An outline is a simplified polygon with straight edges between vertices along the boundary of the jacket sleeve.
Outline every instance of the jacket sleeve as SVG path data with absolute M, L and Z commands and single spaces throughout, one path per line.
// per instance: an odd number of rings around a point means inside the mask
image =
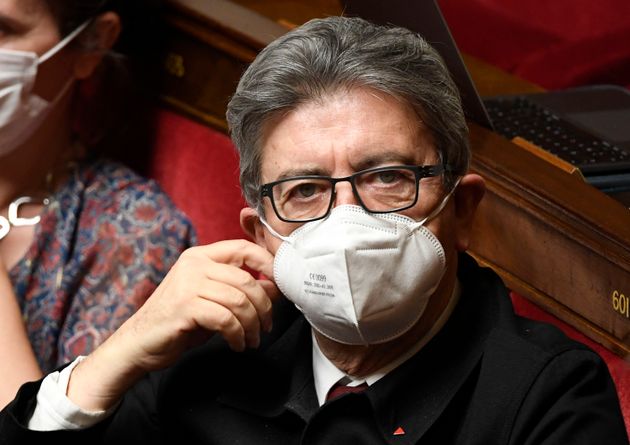
M 155 409 L 155 397 L 157 381 L 153 376 L 147 376 L 128 392 L 114 413 L 104 421 L 90 428 L 81 430 L 35 431 L 29 430 L 27 426 L 37 403 L 37 394 L 41 385 L 41 381 L 28 383 L 22 386 L 16 397 L 5 409 L 0 412 L 0 445 L 13 445 L 29 443 L 60 443 L 64 445 L 107 444 L 119 445 L 123 443 L 146 444 L 163 444 L 163 436 L 159 426 L 158 416 Z

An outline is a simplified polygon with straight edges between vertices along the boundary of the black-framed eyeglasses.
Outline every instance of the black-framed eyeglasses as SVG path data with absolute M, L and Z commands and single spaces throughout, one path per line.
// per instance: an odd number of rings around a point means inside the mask
M 400 211 L 413 207 L 418 201 L 421 179 L 440 175 L 451 170 L 448 165 L 440 164 L 438 165 L 406 166 L 391 166 L 371 168 L 358 172 L 346 177 L 336 178 L 325 176 L 313 175 L 290 177 L 262 185 L 260 189 L 261 197 L 268 197 L 276 214 L 280 220 L 287 222 L 309 222 L 324 218 L 330 213 L 336 195 L 335 187 L 338 182 L 350 182 L 354 195 L 361 206 L 370 213 L 388 213 Z

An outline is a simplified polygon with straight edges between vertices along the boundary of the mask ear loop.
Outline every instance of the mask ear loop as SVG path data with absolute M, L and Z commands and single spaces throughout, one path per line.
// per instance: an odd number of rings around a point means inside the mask
M 55 46 L 50 49 L 38 59 L 38 64 L 42 64 L 51 58 L 60 51 L 70 42 L 86 29 L 89 24 L 91 23 L 92 19 L 89 19 L 84 22 L 59 42 Z
M 284 237 L 286 236 L 281 235 L 271 227 L 271 226 L 263 217 L 259 215 L 259 219 L 261 222 L 273 236 L 283 241 L 288 242 L 289 242 L 289 237 Z
M 431 213 L 421 220 L 417 222 L 417 224 L 414 230 L 422 226 L 437 216 L 444 208 L 454 193 L 461 180 L 459 176 L 455 183 L 451 189 L 441 202 Z
M 320 224 L 329 217 L 322 219 L 318 220 L 307 223 L 297 228 L 288 236 L 284 236 L 275 231 L 267 221 L 263 217 L 259 215 L 259 218 L 261 222 L 269 231 L 273 236 L 281 240 L 291 244 L 293 240 L 292 239 L 293 235 L 313 227 L 312 224 Z
M 38 65 L 41 65 L 51 58 L 65 47 L 70 42 L 86 29 L 89 24 L 91 23 L 92 19 L 88 19 L 79 26 L 38 59 Z M 70 77 L 64 84 L 53 99 L 50 102 L 50 106 L 53 107 L 64 97 L 75 83 L 75 77 Z

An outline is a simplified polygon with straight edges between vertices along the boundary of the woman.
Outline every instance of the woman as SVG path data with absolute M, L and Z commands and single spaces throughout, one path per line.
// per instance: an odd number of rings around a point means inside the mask
M 95 144 L 94 134 L 104 133 L 79 125 L 88 111 L 79 93 L 81 84 L 93 88 L 95 76 L 120 32 L 120 20 L 117 14 L 106 10 L 103 0 L 0 0 L 0 297 L 0 406 L 4 406 L 24 381 L 34 380 L 77 355 L 87 353 L 99 344 L 145 301 L 182 250 L 194 242 L 193 229 L 184 215 L 178 211 L 154 182 L 143 179 L 120 164 L 90 156 L 90 147 L 80 135 L 90 134 L 88 144 Z

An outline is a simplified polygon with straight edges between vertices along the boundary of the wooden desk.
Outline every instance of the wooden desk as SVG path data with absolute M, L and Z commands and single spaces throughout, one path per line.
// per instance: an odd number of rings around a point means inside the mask
M 538 156 L 471 122 L 470 130 L 473 153 L 472 169 L 487 180 L 488 192 L 481 205 L 474 229 L 474 239 L 470 250 L 479 260 L 495 269 L 512 289 L 533 301 L 623 357 L 630 356 L 630 212 L 621 204 Z M 224 115 L 226 103 L 243 69 L 261 48 L 286 31 L 285 27 L 257 13 L 225 0 L 171 0 L 168 18 L 171 29 L 170 44 L 165 63 L 164 100 L 179 110 L 221 130 L 226 130 Z M 471 57 L 465 58 L 481 95 L 537 91 L 541 89 L 524 81 L 508 75 Z

